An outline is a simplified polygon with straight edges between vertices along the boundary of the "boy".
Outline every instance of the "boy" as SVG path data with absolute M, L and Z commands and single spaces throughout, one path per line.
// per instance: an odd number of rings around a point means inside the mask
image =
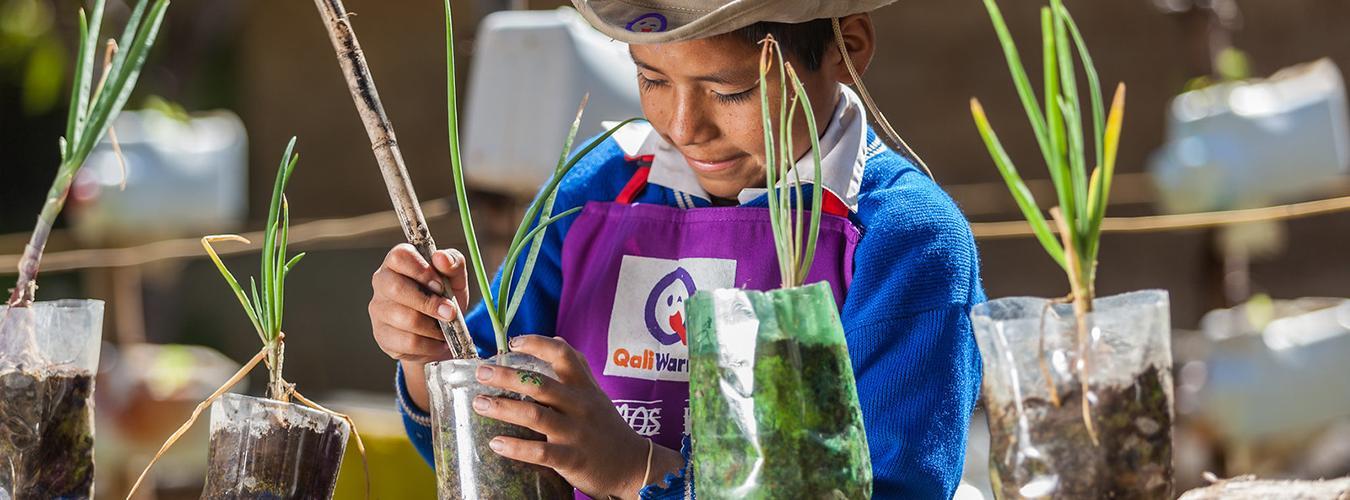
M 480 381 L 535 398 L 533 403 L 482 397 L 473 404 L 479 414 L 538 430 L 546 441 L 495 438 L 490 446 L 502 456 L 554 468 L 582 493 L 595 497 L 648 498 L 684 494 L 689 442 L 683 439 L 689 394 L 682 302 L 696 290 L 729 287 L 770 289 L 779 284 L 765 208 L 765 164 L 758 83 L 759 41 L 771 33 L 801 76 L 821 127 L 822 177 L 815 180 L 804 119 L 792 125 L 803 181 L 823 183 L 826 216 L 810 281 L 830 281 L 840 306 L 868 436 L 877 497 L 951 497 L 961 475 L 966 430 L 980 382 L 980 362 L 968 316 L 971 305 L 984 301 L 973 238 L 958 208 L 919 167 L 916 157 L 891 151 L 868 125 L 865 104 L 847 87 L 870 62 L 877 44 L 869 12 L 894 0 L 573 0 L 593 26 L 631 46 L 647 125 L 631 125 L 582 159 L 561 184 L 554 213 L 582 206 L 586 209 L 549 229 L 527 293 L 512 327 L 512 349 L 550 362 L 558 379 L 522 378 L 508 368 L 483 368 Z M 440 297 L 439 275 L 446 276 L 459 303 L 469 303 L 465 258 L 455 250 L 438 253 L 428 264 L 407 244 L 392 249 L 372 279 L 374 294 L 369 308 L 375 340 L 400 366 L 395 380 L 409 435 L 426 457 L 430 448 L 424 364 L 449 357 L 433 319 L 452 319 L 455 307 Z M 490 345 L 491 327 L 481 304 L 465 317 L 480 346 Z

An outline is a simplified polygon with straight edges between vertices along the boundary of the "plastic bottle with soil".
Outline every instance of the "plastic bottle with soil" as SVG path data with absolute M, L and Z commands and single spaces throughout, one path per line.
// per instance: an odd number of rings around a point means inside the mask
M 534 357 L 519 353 L 508 353 L 488 359 L 454 360 L 430 364 L 427 368 L 427 380 L 430 393 L 434 452 L 439 498 L 443 500 L 494 499 L 526 500 L 533 499 L 569 499 L 574 497 L 574 489 L 552 469 L 505 458 L 490 449 L 489 442 L 499 436 L 543 441 L 544 436 L 528 429 L 481 416 L 472 409 L 472 401 L 479 395 L 526 400 L 523 396 L 483 385 L 476 380 L 477 369 L 486 364 L 529 371 L 556 378 L 548 364 Z
M 693 464 L 697 495 L 710 498 L 871 498 L 872 470 L 853 373 L 835 300 L 828 282 L 802 287 L 764 292 L 729 289 L 697 292 L 688 303 L 690 347 L 691 428 L 694 444 Z
M 1080 498 L 1173 499 L 1172 437 L 1173 393 L 1171 365 L 1169 303 L 1166 291 L 1139 291 L 1097 299 L 1081 331 L 1070 304 L 1056 304 L 1041 298 L 1004 298 L 976 306 L 971 314 L 984 365 L 983 391 L 990 431 L 990 470 L 992 486 L 998 498 L 1076 499 Z M 1084 386 L 1088 404 L 1084 406 Z
M 328 499 L 332 497 L 350 429 L 346 421 L 334 415 L 296 404 L 235 394 L 226 394 L 212 405 L 211 420 L 211 433 L 206 486 L 201 498 L 213 500 L 226 499 Z
M 28 307 L 14 308 L 0 305 L 0 498 L 20 500 L 58 498 L 91 498 L 94 486 L 93 450 L 94 440 L 93 390 L 102 334 L 103 302 L 95 300 L 59 300 L 35 303 Z

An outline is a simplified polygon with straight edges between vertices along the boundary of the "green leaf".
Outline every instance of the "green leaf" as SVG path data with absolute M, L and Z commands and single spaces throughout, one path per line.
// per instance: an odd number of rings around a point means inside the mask
M 1101 168 L 1100 181 L 1096 189 L 1097 193 L 1093 198 L 1095 202 L 1094 208 L 1093 223 L 1089 233 L 1088 246 L 1088 256 L 1089 262 L 1095 262 L 1098 254 L 1101 228 L 1109 202 L 1109 198 L 1123 125 L 1126 88 L 1123 83 L 1118 85 L 1106 124 L 1104 139 L 1104 162 Z
M 92 73 L 91 69 L 92 57 L 88 42 L 90 38 L 88 22 L 83 7 L 79 11 L 79 40 L 72 84 L 70 102 L 68 110 L 67 126 L 65 134 L 66 144 L 62 149 L 63 155 L 69 156 L 72 152 L 69 148 L 80 140 L 78 134 L 82 132 L 82 124 L 87 106 L 87 96 L 91 83 Z M 101 9 L 104 0 L 96 0 L 95 9 Z
M 1025 184 L 992 128 L 982 107 L 977 99 L 971 99 L 971 112 L 981 136 L 994 162 L 1015 200 L 1031 227 L 1038 240 L 1053 260 L 1063 268 L 1068 269 L 1062 245 L 1058 241 L 1030 191 Z
M 260 298 L 257 285 L 254 278 L 250 276 L 250 286 L 253 299 L 253 313 L 262 318 L 266 318 L 265 304 Z M 270 326 L 264 325 L 258 332 L 261 340 L 266 346 L 270 341 Z
M 1005 58 L 1016 89 L 1047 165 L 1053 164 L 1046 119 L 1040 108 L 1040 104 L 1036 97 L 1014 41 L 995 0 L 983 0 L 1004 53 Z
M 141 23 L 140 15 L 145 8 L 146 0 L 140 0 L 127 27 L 138 26 L 134 39 L 125 35 L 119 44 L 121 49 L 115 57 L 103 89 L 95 100 L 83 128 L 83 132 L 71 157 L 81 164 L 106 131 L 111 118 L 120 112 L 130 96 L 146 59 L 161 26 L 166 9 L 169 4 L 168 0 L 157 0 L 149 12 L 149 22 Z
M 774 235 L 775 249 L 778 256 L 780 273 L 785 277 L 786 271 L 782 265 L 786 249 L 779 235 L 780 219 L 778 194 L 776 190 L 777 183 L 776 174 L 779 158 L 775 142 L 774 127 L 771 111 L 769 95 L 768 74 L 773 65 L 772 52 L 777 43 L 770 37 L 764 41 L 760 59 L 759 90 L 761 98 L 761 122 L 764 134 L 766 183 L 767 187 L 766 196 L 770 218 L 771 227 Z
M 1071 229 L 1075 227 L 1075 216 L 1077 212 L 1074 201 L 1070 169 L 1066 159 L 1067 141 L 1064 119 L 1060 102 L 1060 92 L 1057 51 L 1052 16 L 1049 9 L 1043 8 L 1041 12 L 1042 16 L 1042 31 L 1045 90 L 1045 110 L 1049 135 L 1051 161 L 1048 166 L 1052 182 L 1055 188 L 1057 200 L 1067 224 Z
M 1065 10 L 1061 0 L 1050 0 L 1054 30 L 1054 37 L 1063 107 L 1067 110 L 1064 115 L 1068 136 L 1067 142 L 1071 184 L 1074 202 L 1074 218 L 1079 225 L 1073 226 L 1076 233 L 1080 237 L 1087 232 L 1085 219 L 1089 210 L 1086 205 L 1087 193 L 1087 169 L 1085 160 L 1081 102 L 1077 89 L 1077 75 L 1072 56 L 1072 44 L 1066 28 L 1063 14 Z
M 266 318 L 264 322 L 269 335 L 277 331 L 276 310 L 277 260 L 277 240 L 281 207 L 283 203 L 287 169 L 290 163 L 297 140 L 293 136 L 288 143 L 277 168 L 265 226 L 259 279 L 262 283 L 262 295 L 266 302 L 263 308 Z
M 538 254 L 548 227 L 566 217 L 580 212 L 584 207 L 575 207 L 545 220 L 539 224 L 526 235 L 526 240 L 533 240 L 530 252 L 527 254 L 520 279 L 509 297 L 509 306 L 504 315 L 506 325 L 510 324 L 522 302 L 538 258 Z M 516 248 L 507 258 L 505 266 L 514 266 L 519 258 L 520 248 Z
M 236 296 L 259 335 L 263 335 L 263 327 L 260 317 L 256 314 L 253 304 L 257 303 L 258 299 L 255 291 L 253 303 L 249 301 L 239 283 L 220 258 L 212 246 L 213 241 L 235 241 L 247 244 L 248 240 L 236 235 L 222 235 L 220 236 L 206 236 L 201 239 L 201 243 L 211 260 Z
M 278 332 L 283 329 L 285 276 L 286 272 L 285 266 L 287 245 L 289 233 L 289 207 L 283 192 L 282 197 L 282 214 L 277 241 L 278 250 L 275 256 L 275 268 L 273 272 L 274 288 L 273 294 L 274 298 L 273 311 L 274 309 L 275 326 Z
M 449 152 L 456 196 L 467 247 L 477 283 L 494 330 L 498 351 L 503 353 L 507 351 L 507 333 L 499 315 L 483 263 L 467 199 L 468 193 L 464 183 L 463 169 L 460 150 L 457 105 L 456 77 L 451 4 L 449 0 L 444 0 L 447 92 L 447 117 Z
M 1103 140 L 1104 128 L 1104 112 L 1102 90 L 1098 73 L 1087 46 L 1076 24 L 1068 10 L 1061 5 L 1060 11 L 1075 42 L 1088 81 L 1093 113 L 1093 131 L 1095 159 L 1094 165 L 1098 167 L 1102 166 L 1104 162 Z
M 292 271 L 295 266 L 307 255 L 305 252 L 303 252 L 296 255 L 289 260 L 286 264 L 284 269 L 284 273 L 287 274 Z
M 808 275 L 814 261 L 822 215 L 823 197 L 822 160 L 818 129 L 810 100 L 802 81 L 793 73 L 792 78 L 796 92 L 802 99 L 802 103 L 805 113 L 809 135 L 811 140 L 815 180 L 813 183 L 811 217 L 806 246 L 806 254 L 798 266 L 798 279 L 796 286 L 803 284 Z

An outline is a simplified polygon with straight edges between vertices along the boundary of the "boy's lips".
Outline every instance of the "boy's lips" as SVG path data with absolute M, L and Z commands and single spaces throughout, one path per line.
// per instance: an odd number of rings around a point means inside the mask
M 745 155 L 738 155 L 726 159 L 710 161 L 696 159 L 685 155 L 686 163 L 692 168 L 697 171 L 705 173 L 714 173 L 729 169 L 738 163 Z

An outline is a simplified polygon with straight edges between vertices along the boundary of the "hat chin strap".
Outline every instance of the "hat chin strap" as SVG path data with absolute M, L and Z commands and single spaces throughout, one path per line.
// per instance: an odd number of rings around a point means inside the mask
M 923 169 L 931 178 L 935 179 L 931 171 L 925 163 L 893 128 L 885 116 L 876 105 L 851 60 L 843 36 L 839 18 L 832 18 L 832 24 L 836 42 L 846 67 L 854 82 L 854 85 L 864 101 L 869 111 L 888 138 L 898 146 L 901 155 L 911 160 Z

